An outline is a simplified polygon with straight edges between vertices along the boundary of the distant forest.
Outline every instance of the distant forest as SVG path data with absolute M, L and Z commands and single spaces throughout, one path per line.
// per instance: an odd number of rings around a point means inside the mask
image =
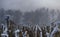
M 10 20 L 11 20 L 17 24 L 17 25 L 22 24 L 31 24 L 32 25 L 37 24 L 41 25 L 44 24 L 48 24 L 49 22 L 49 12 L 51 12 L 54 17 L 53 11 L 54 13 L 55 11 L 54 9 L 50 10 L 47 8 L 41 8 L 34 11 L 27 12 L 23 12 L 19 10 L 4 10 L 3 8 L 1 9 L 0 10 L 0 24 L 3 23 L 4 23 L 4 22 L 5 15 L 10 15 Z M 58 18 L 58 20 L 60 20 L 60 16 L 59 15 Z M 59 10 L 57 10 L 57 12 L 60 12 Z M 58 14 L 60 15 L 60 14 L 60 13 Z

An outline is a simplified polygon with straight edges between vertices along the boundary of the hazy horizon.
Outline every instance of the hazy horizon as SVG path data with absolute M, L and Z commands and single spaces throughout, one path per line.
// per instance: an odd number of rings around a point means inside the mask
M 0 3 L 1 7 L 2 8 L 3 8 L 7 10 L 10 9 L 20 10 L 24 12 L 26 11 L 30 11 L 35 10 L 39 8 L 45 7 L 48 8 L 56 9 L 60 9 L 59 6 L 60 8 L 60 3 L 59 5 L 60 1 L 60 0 L 0 0 L 1 5 Z

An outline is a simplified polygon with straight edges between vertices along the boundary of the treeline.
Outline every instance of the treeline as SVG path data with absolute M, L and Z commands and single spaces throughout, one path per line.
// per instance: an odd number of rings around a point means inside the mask
M 48 24 L 49 22 L 49 17 L 48 13 L 51 12 L 53 15 L 53 12 L 55 12 L 54 8 L 53 10 L 49 10 L 48 8 L 41 8 L 34 11 L 27 12 L 23 12 L 19 10 L 4 10 L 3 8 L 1 9 L 0 10 L 0 24 L 3 23 L 4 23 L 4 19 L 6 15 L 10 15 L 10 19 L 14 22 L 19 25 L 20 24 L 34 24 L 32 25 L 37 24 Z

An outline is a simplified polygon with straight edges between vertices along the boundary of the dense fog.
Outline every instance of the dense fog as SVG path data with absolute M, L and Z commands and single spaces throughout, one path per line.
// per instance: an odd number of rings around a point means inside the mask
M 47 25 L 52 22 L 60 20 L 60 15 L 59 17 L 60 11 L 58 10 L 51 9 L 45 8 L 41 8 L 34 11 L 29 11 L 31 12 L 26 11 L 28 12 L 23 12 L 19 10 L 4 10 L 2 7 L 0 10 L 0 24 L 3 23 L 4 23 L 4 19 L 6 15 L 10 15 L 10 20 L 13 20 L 11 21 L 16 22 L 14 23 L 18 25 L 23 24 L 32 24 L 30 25 L 39 24 L 39 25 L 46 24 Z

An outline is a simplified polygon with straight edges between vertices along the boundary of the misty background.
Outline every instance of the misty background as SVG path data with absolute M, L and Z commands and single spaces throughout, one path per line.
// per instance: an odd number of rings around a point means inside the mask
M 4 23 L 4 19 L 5 15 L 10 15 L 10 19 L 14 22 L 19 25 L 22 24 L 31 24 L 32 25 L 37 24 L 41 25 L 44 24 L 49 25 L 49 23 L 56 21 L 60 21 L 60 3 L 59 5 L 60 1 L 60 0 L 0 0 L 0 24 L 3 23 Z
M 5 9 L 5 10 L 10 9 L 20 10 L 26 12 L 24 11 L 29 11 L 36 10 L 36 9 L 44 7 L 52 9 L 60 9 L 60 0 L 0 0 L 0 4 L 2 4 L 0 6 Z

